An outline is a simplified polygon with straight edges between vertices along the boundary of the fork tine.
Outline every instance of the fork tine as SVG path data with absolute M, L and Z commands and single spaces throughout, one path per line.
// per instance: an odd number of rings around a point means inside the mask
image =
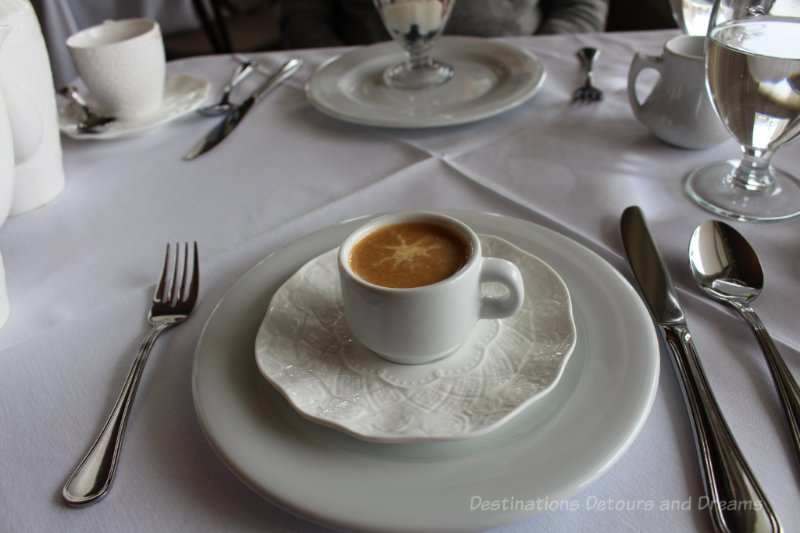
M 166 290 L 169 271 L 170 245 L 167 243 L 166 248 L 165 257 L 161 275 L 155 291 L 154 301 L 164 301 L 164 297 Z
M 194 240 L 193 247 L 193 261 L 192 274 L 188 294 L 185 295 L 184 300 L 188 303 L 193 303 L 197 298 L 199 286 L 199 272 L 198 253 L 197 242 Z M 188 267 L 184 269 L 184 281 L 183 286 L 185 286 L 185 277 Z M 188 242 L 186 252 L 188 255 Z
M 184 297 L 186 286 L 186 281 L 189 262 L 189 246 L 188 242 L 184 242 L 183 251 L 183 266 L 180 284 L 177 290 L 176 297 L 178 301 L 182 301 Z M 177 279 L 177 269 L 176 271 L 176 281 Z
M 176 250 L 175 256 L 175 260 L 172 278 L 170 284 L 169 292 L 168 297 L 168 302 L 174 302 L 176 295 L 176 290 L 180 290 L 178 287 L 178 282 L 180 259 L 180 243 L 176 242 L 175 250 Z M 181 295 L 178 293 L 178 297 Z

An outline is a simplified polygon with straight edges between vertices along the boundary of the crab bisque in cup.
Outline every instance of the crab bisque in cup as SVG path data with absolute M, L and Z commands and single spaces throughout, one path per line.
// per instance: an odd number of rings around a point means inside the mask
M 515 264 L 503 259 L 482 257 L 479 238 L 468 226 L 454 218 L 433 212 L 408 212 L 385 215 L 367 222 L 347 237 L 339 249 L 338 266 L 346 321 L 354 339 L 387 360 L 402 364 L 417 364 L 431 362 L 453 353 L 464 343 L 478 320 L 486 318 L 503 318 L 516 312 L 522 305 L 524 290 L 521 273 Z M 503 284 L 507 290 L 500 296 L 483 295 L 482 284 L 491 282 Z

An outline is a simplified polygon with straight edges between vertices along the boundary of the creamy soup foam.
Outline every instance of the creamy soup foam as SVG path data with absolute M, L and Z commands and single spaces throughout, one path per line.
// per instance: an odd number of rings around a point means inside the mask
M 426 222 L 406 222 L 387 226 L 371 232 L 354 245 L 350 251 L 349 264 L 354 273 L 369 283 L 392 288 L 408 288 L 429 285 L 446 279 L 454 274 L 466 264 L 470 251 L 468 244 L 457 234 L 442 225 Z

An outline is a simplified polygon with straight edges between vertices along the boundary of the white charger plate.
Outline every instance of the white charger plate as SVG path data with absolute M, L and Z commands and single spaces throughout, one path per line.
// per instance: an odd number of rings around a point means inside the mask
M 106 128 L 94 133 L 83 132 L 79 131 L 77 126 L 83 118 L 83 113 L 77 106 L 71 103 L 61 108 L 59 112 L 59 118 L 60 130 L 69 137 L 80 140 L 107 140 L 137 134 L 165 124 L 183 116 L 199 108 L 204 102 L 207 96 L 210 83 L 206 80 L 186 75 L 167 75 L 165 81 L 164 96 L 161 106 L 153 112 L 143 117 L 132 119 L 119 119 L 109 124 Z M 97 105 L 96 100 L 89 93 L 85 98 L 90 108 Z
M 438 41 L 433 50 L 432 56 L 455 67 L 453 78 L 441 86 L 420 90 L 398 90 L 387 87 L 382 79 L 383 70 L 404 60 L 404 52 L 394 41 L 368 46 L 328 60 L 317 69 L 306 84 L 306 95 L 310 102 L 323 113 L 345 121 L 367 125 L 403 128 L 422 128 L 458 125 L 491 117 L 509 110 L 527 101 L 542 87 L 546 76 L 543 65 L 535 55 L 504 43 L 481 38 L 445 36 Z
M 536 502 L 567 499 L 586 487 L 614 465 L 627 450 L 644 425 L 656 393 L 659 368 L 659 344 L 650 316 L 634 289 L 610 264 L 588 249 L 562 235 L 526 221 L 497 215 L 448 211 L 480 233 L 496 235 L 539 257 L 557 271 L 570 289 L 578 343 L 557 386 L 540 401 L 504 426 L 482 437 L 460 441 L 389 444 L 365 442 L 302 418 L 259 373 L 253 352 L 255 337 L 273 294 L 300 266 L 339 243 L 364 220 L 349 221 L 311 234 L 267 257 L 237 282 L 221 300 L 207 322 L 196 349 L 193 371 L 193 392 L 198 418 L 211 444 L 224 463 L 257 493 L 298 515 L 334 528 L 358 531 L 483 531 L 525 519 L 543 509 Z M 532 503 L 506 512 L 474 510 L 475 498 L 491 503 L 510 499 Z
M 575 348 L 576 338 L 569 291 L 557 273 L 544 262 L 496 236 L 479 235 L 484 256 L 509 260 L 520 268 L 526 290 L 521 310 L 502 320 L 480 320 L 465 343 L 452 355 L 425 365 L 396 365 L 375 355 L 354 340 L 345 322 L 337 264 L 337 247 L 307 262 L 276 291 L 255 341 L 255 357 L 260 371 L 303 416 L 363 439 L 378 442 L 402 442 L 468 439 L 489 433 L 514 418 L 554 388 Z M 486 291 L 497 289 L 489 285 Z

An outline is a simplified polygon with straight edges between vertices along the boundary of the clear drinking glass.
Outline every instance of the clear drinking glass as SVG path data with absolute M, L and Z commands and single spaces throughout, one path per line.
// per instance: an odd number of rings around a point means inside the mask
M 435 60 L 430 56 L 430 52 L 445 26 L 455 0 L 373 0 L 389 33 L 404 49 L 407 57 L 405 62 L 387 68 L 383 75 L 385 83 L 391 87 L 401 89 L 420 89 L 440 85 L 453 77 L 453 67 Z
M 705 36 L 707 32 L 711 11 L 715 0 L 670 0 L 673 17 L 678 25 L 686 35 L 700 35 Z
M 693 170 L 685 179 L 685 190 L 691 198 L 712 212 L 739 220 L 778 221 L 800 216 L 800 183 L 795 176 L 771 166 L 771 157 L 779 147 L 797 138 L 800 131 L 800 2 L 793 0 L 717 0 L 712 11 L 706 43 L 706 82 L 714 106 L 731 135 L 742 145 L 742 159 L 713 163 Z

